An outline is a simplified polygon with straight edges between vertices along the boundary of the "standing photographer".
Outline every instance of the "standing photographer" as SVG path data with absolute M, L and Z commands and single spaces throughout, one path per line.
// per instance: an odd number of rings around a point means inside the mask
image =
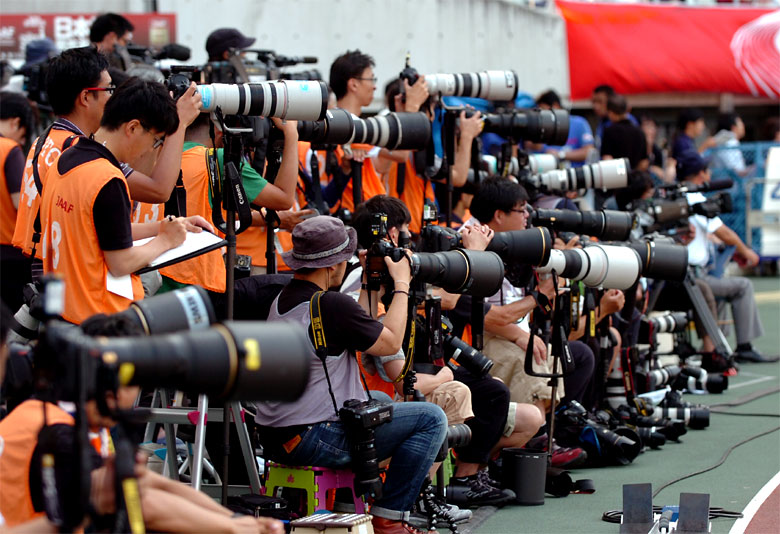
M 282 255 L 286 264 L 295 270 L 294 277 L 272 304 L 268 320 L 294 322 L 307 330 L 312 344 L 310 350 L 310 379 L 304 395 L 294 403 L 265 402 L 256 404 L 259 439 L 270 459 L 287 464 L 343 468 L 351 466 L 350 437 L 336 411 L 349 399 L 366 400 L 354 351 L 366 351 L 381 356 L 395 354 L 401 347 L 406 326 L 408 293 L 411 277 L 409 261 L 392 262 L 388 257 L 386 264 L 396 288 L 383 325 L 374 320 L 350 296 L 329 290 L 341 284 L 348 260 L 354 253 L 357 243 L 356 230 L 345 228 L 340 220 L 326 216 L 317 216 L 298 224 L 293 231 L 293 250 Z M 391 420 L 375 428 L 377 459 L 392 458 L 381 496 L 372 506 L 374 532 L 378 534 L 412 533 L 417 531 L 405 522 L 425 478 L 446 436 L 446 418 L 440 407 L 427 403 L 395 403 Z M 324 290 L 317 304 L 327 356 L 323 362 L 316 354 L 311 316 L 314 296 Z

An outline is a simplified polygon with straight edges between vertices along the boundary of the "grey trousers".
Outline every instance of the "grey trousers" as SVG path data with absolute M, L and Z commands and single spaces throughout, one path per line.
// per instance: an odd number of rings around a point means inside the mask
M 715 298 L 725 298 L 731 305 L 736 333 L 737 344 L 748 343 L 764 334 L 764 330 L 758 312 L 754 297 L 754 292 L 752 283 L 748 278 L 736 276 L 727 276 L 720 278 L 707 275 L 702 278 L 710 287 Z

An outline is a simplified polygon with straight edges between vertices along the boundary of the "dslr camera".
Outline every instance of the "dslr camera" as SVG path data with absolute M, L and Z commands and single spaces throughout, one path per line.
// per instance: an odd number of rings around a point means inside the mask
M 369 496 L 376 500 L 382 497 L 382 481 L 379 475 L 378 459 L 376 449 L 375 428 L 392 420 L 393 408 L 392 404 L 386 403 L 373 399 L 365 401 L 351 399 L 344 402 L 343 406 L 339 411 L 339 416 L 345 428 L 350 445 L 352 458 L 352 468 L 355 474 L 354 487 L 356 494 Z

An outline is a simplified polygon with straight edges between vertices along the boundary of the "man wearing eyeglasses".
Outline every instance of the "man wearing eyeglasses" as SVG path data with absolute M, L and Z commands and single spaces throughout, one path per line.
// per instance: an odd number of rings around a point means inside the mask
M 132 61 L 126 47 L 132 40 L 132 33 L 134 27 L 127 18 L 115 13 L 106 13 L 95 18 L 90 29 L 90 40 L 97 49 L 108 57 L 112 67 L 124 70 L 130 67 Z
M 126 308 L 133 301 L 143 297 L 142 281 L 134 273 L 162 253 L 183 243 L 187 231 L 200 232 L 202 228 L 213 230 L 210 224 L 198 216 L 141 224 L 131 224 L 131 205 L 129 188 L 119 161 L 133 161 L 162 144 L 163 139 L 177 131 L 179 124 L 175 103 L 161 84 L 132 78 L 121 86 L 106 104 L 100 127 L 92 138 L 81 138 L 77 144 L 63 153 L 50 168 L 41 203 L 43 230 L 43 273 L 56 273 L 65 279 L 65 303 L 63 319 L 77 324 L 97 313 L 113 314 Z M 133 246 L 133 240 L 154 238 L 142 246 Z
M 40 207 L 40 191 L 46 185 L 48 170 L 61 153 L 78 142 L 81 137 L 93 135 L 99 128 L 105 105 L 115 88 L 110 75 L 106 58 L 93 47 L 66 50 L 49 63 L 46 84 L 50 104 L 57 118 L 44 137 L 39 154 L 35 159 L 37 139 L 33 142 L 27 157 L 12 244 L 28 256 L 34 257 L 33 277 L 40 273 L 41 248 L 40 243 L 40 229 L 35 223 Z M 127 179 L 131 198 L 135 201 L 157 203 L 167 201 L 175 184 L 181 163 L 181 154 L 186 126 L 199 114 L 201 105 L 199 93 L 192 87 L 176 102 L 180 127 L 170 136 L 158 155 L 156 164 L 149 175 L 133 170 L 134 161 L 121 161 L 123 174 Z M 37 181 L 33 171 L 34 161 L 38 171 Z

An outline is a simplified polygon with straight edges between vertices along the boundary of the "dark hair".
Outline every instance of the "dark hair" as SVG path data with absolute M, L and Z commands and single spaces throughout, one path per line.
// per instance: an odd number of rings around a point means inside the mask
M 482 224 L 486 224 L 492 220 L 496 211 L 503 211 L 508 213 L 520 202 L 529 200 L 529 196 L 524 187 L 510 179 L 497 175 L 493 175 L 482 182 L 475 194 L 470 207 L 470 211 Z
M 736 124 L 738 117 L 736 113 L 731 112 L 729 113 L 723 113 L 718 116 L 717 127 L 716 131 L 725 130 L 731 130 Z
M 20 122 L 20 127 L 24 127 L 28 138 L 32 135 L 36 123 L 32 107 L 27 99 L 23 94 L 9 91 L 2 91 L 0 94 L 0 120 L 15 118 L 19 118 Z
M 2 350 L 2 346 L 6 341 L 8 333 L 12 325 L 15 321 L 12 311 L 8 307 L 3 301 L 0 301 L 0 350 Z
M 551 107 L 553 107 L 556 103 L 558 106 L 562 106 L 561 101 L 558 94 L 553 90 L 548 90 L 540 95 L 536 100 L 537 104 L 545 104 Z
M 694 107 L 695 108 L 684 108 L 680 113 L 678 117 L 677 124 L 678 129 L 683 132 L 689 123 L 698 121 L 704 117 L 702 110 Z
M 608 96 L 607 106 L 607 110 L 620 116 L 624 115 L 628 109 L 627 99 L 623 96 L 618 94 L 613 94 Z
M 645 122 L 650 122 L 657 126 L 659 124 L 658 123 L 655 118 L 649 115 L 645 114 L 642 114 L 640 118 L 640 123 Z
M 93 43 L 98 43 L 102 41 L 108 33 L 114 32 L 118 37 L 122 37 L 126 32 L 133 31 L 134 27 L 129 20 L 122 16 L 114 13 L 106 13 L 95 18 L 90 29 L 90 41 Z
M 144 336 L 144 331 L 142 327 L 127 317 L 119 314 L 115 315 L 96 314 L 87 319 L 80 324 L 80 328 L 86 335 L 93 336 L 118 337 L 121 336 Z
M 603 85 L 599 85 L 593 89 L 592 93 L 594 94 L 599 93 L 603 93 L 609 96 L 616 94 L 616 93 L 615 89 L 611 86 L 606 84 L 601 84 Z
M 46 77 L 46 89 L 54 114 L 60 116 L 69 114 L 74 110 L 76 99 L 84 88 L 98 86 L 102 72 L 107 70 L 109 66 L 107 58 L 93 47 L 85 47 L 66 50 L 51 60 L 48 67 Z
M 330 85 L 337 99 L 343 98 L 347 93 L 347 84 L 350 79 L 359 77 L 365 69 L 375 66 L 374 59 L 370 56 L 362 53 L 357 49 L 353 51 L 348 51 L 335 59 L 331 66 L 330 73 Z
M 394 227 L 399 229 L 404 223 L 408 224 L 411 220 L 411 216 L 409 211 L 405 204 L 399 199 L 385 195 L 376 195 L 359 205 L 353 217 L 353 221 L 352 226 L 356 229 L 359 245 L 363 248 L 367 248 L 371 245 L 373 238 L 371 231 L 371 216 L 378 213 L 383 213 L 387 215 L 387 226 L 388 230 Z
M 116 87 L 120 86 L 132 77 L 124 71 L 116 67 L 109 67 L 108 71 L 111 78 L 111 83 Z
M 400 78 L 395 78 L 386 84 L 385 89 L 385 96 L 388 109 L 392 112 L 396 112 L 395 105 L 395 97 L 400 94 L 402 90 L 403 84 Z
M 146 128 L 155 130 L 166 135 L 171 135 L 178 129 L 179 121 L 176 106 L 168 91 L 162 84 L 133 77 L 117 88 L 106 104 L 101 122 L 101 126 L 111 130 L 116 130 L 123 124 L 136 118 Z
M 209 113 L 200 113 L 195 119 L 187 128 L 185 135 L 185 138 L 190 134 L 204 128 L 208 128 L 211 120 L 211 117 Z

